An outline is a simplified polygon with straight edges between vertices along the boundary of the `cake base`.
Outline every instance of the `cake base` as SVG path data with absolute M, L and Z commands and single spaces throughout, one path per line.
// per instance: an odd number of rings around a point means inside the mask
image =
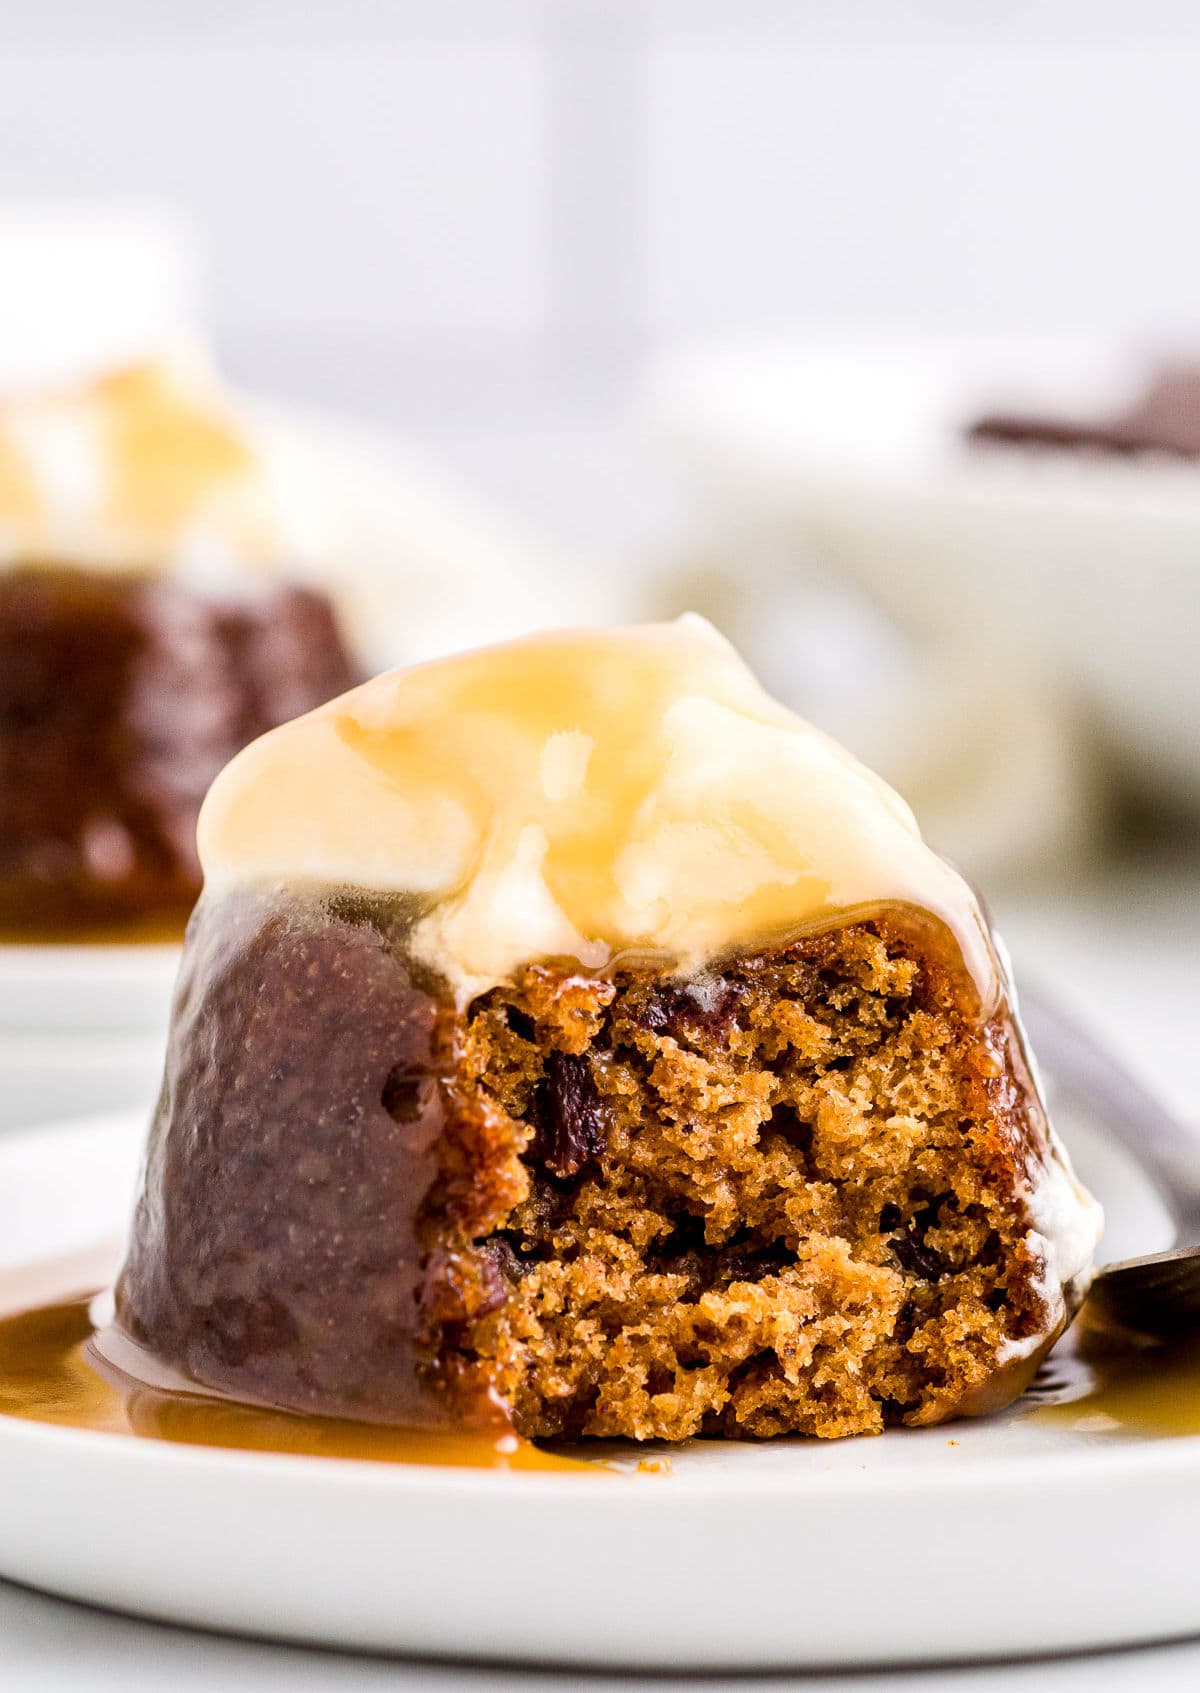
M 426 1425 L 510 1423 L 530 1437 L 840 1436 L 935 1421 L 1015 1397 L 1082 1290 L 1054 1286 L 1031 1206 L 1038 1177 L 1055 1157 L 1008 1011 L 982 1023 L 930 936 L 900 914 L 879 914 L 683 983 L 645 964 L 600 977 L 538 965 L 459 1014 L 404 950 L 410 914 L 393 904 L 242 894 L 200 904 L 190 930 L 161 1101 L 118 1301 L 118 1321 L 137 1342 L 211 1389 L 295 1410 Z

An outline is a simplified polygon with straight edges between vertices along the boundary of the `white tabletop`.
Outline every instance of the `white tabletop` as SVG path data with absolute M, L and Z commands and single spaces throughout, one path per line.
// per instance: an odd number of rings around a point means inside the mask
M 104 1614 L 0 1583 L 0 1685 L 17 1693 L 207 1693 L 362 1693 L 385 1688 L 391 1693 L 564 1693 L 584 1687 L 591 1693 L 613 1693 L 631 1687 L 630 1677 L 401 1661 L 304 1650 L 205 1635 Z M 747 1693 L 754 1689 L 829 1689 L 831 1693 L 1115 1693 L 1136 1689 L 1141 1693 L 1191 1693 L 1200 1683 L 1199 1642 L 1052 1661 L 941 1670 L 918 1669 L 899 1673 L 821 1674 L 760 1678 L 653 1677 L 645 1685 L 656 1693 L 715 1693 L 718 1688 Z

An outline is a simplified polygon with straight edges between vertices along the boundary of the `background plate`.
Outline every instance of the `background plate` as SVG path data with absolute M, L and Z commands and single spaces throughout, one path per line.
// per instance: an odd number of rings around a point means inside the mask
M 179 943 L 71 945 L 0 944 L 0 1027 L 9 1032 L 93 1033 L 114 1031 L 145 1033 L 161 1040 L 165 1037 L 171 994 L 181 955 Z

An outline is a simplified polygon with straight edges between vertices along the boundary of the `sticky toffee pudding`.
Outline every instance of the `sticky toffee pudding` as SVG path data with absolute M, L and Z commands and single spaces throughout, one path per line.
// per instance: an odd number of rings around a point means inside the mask
M 381 678 L 263 738 L 235 759 L 211 789 L 199 826 L 206 890 L 189 928 L 158 1111 L 115 1309 L 129 1340 L 203 1389 L 271 1410 L 432 1430 L 510 1431 L 532 1439 L 847 1436 L 996 1409 L 1018 1396 L 1084 1296 L 1100 1217 L 1051 1131 L 1018 1029 L 1008 980 L 972 891 L 924 843 L 904 802 L 826 738 L 770 700 L 714 631 L 692 618 L 668 627 L 546 635 Z

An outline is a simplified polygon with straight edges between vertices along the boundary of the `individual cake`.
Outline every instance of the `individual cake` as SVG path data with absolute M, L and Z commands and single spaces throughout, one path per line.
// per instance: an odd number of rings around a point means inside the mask
M 159 361 L 113 373 L 68 389 L 9 397 L 0 407 L 0 928 L 9 933 L 68 933 L 129 918 L 187 912 L 200 887 L 193 837 L 199 803 L 216 772 L 253 737 L 349 687 L 357 677 L 327 597 L 311 586 L 291 582 L 277 500 L 248 432 L 210 378 L 189 363 Z
M 124 1340 L 205 1389 L 301 1412 L 466 1429 L 508 1422 L 525 1437 L 843 1436 L 996 1409 L 1018 1393 L 1083 1296 L 1100 1219 L 1049 1127 L 987 923 L 965 882 L 926 847 L 904 802 L 823 735 L 770 700 L 712 628 L 692 617 L 671 626 L 550 634 L 384 676 L 260 740 L 239 755 L 213 785 L 199 821 L 206 889 L 189 928 L 159 1106 L 116 1305 Z

